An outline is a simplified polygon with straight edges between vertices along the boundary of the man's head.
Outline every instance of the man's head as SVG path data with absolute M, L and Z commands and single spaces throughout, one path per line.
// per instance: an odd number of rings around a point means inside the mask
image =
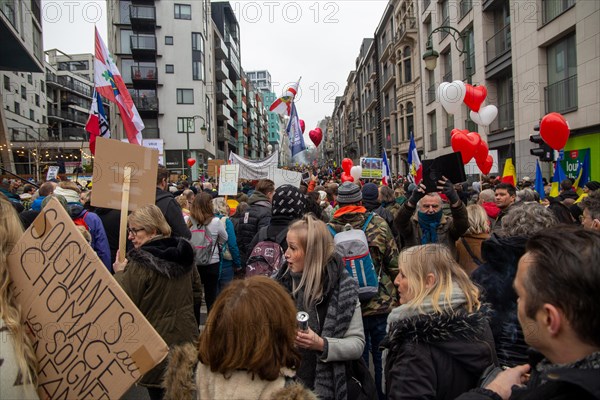
M 39 195 L 43 197 L 51 195 L 54 191 L 55 187 L 56 189 L 57 184 L 53 182 L 45 182 L 40 186 L 39 191 Z
M 273 181 L 269 179 L 262 179 L 258 181 L 258 182 L 255 190 L 262 193 L 263 194 L 268 197 L 269 201 L 272 201 L 275 189 L 275 185 Z
M 345 182 L 339 186 L 338 191 L 337 201 L 340 206 L 355 205 L 360 205 L 363 199 L 362 192 L 359 186 L 351 182 Z
M 580 218 L 582 226 L 587 229 L 597 230 L 600 231 L 600 191 L 597 190 L 593 192 L 589 192 L 589 195 L 583 199 L 581 203 L 583 210 L 583 212 Z
M 168 184 L 169 172 L 164 166 L 160 165 L 158 166 L 157 175 L 157 187 L 163 190 L 166 190 Z
M 496 204 L 502 211 L 514 203 L 516 198 L 516 191 L 515 187 L 510 184 L 506 183 L 501 183 L 496 185 L 494 193 L 495 193 L 495 200 Z
M 600 254 L 600 233 L 581 229 L 572 225 L 562 225 L 539 232 L 527 242 L 526 254 L 520 259 L 514 284 L 518 297 L 518 316 L 527 343 L 536 348 L 553 363 L 564 363 L 576 361 L 568 359 L 587 349 L 600 347 L 600 303 L 597 298 L 597 291 L 600 286 L 600 270 L 597 265 Z M 583 358 L 580 353 L 576 358 Z
M 31 194 L 35 193 L 36 189 L 35 186 L 34 186 L 30 184 L 25 184 L 23 187 L 23 193 L 26 194 Z
M 417 205 L 418 210 L 423 213 L 431 215 L 441 211 L 442 207 L 442 200 L 440 196 L 436 191 L 432 193 L 427 193 L 424 197 L 420 199 Z
M 485 189 L 480 192 L 478 198 L 478 204 L 493 202 L 495 201 L 495 194 L 493 190 L 491 189 Z
M 561 180 L 560 186 L 562 191 L 569 191 L 572 189 L 573 183 L 570 178 L 565 178 L 562 182 Z

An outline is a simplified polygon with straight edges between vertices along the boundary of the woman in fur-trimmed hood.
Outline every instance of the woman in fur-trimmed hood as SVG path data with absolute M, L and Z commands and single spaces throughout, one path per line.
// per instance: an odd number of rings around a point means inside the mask
M 198 327 L 194 314 L 194 300 L 200 297 L 200 279 L 194 264 L 194 252 L 192 246 L 185 239 L 169 237 L 171 230 L 160 209 L 153 204 L 135 210 L 128 218 L 128 238 L 132 241 L 134 248 L 128 253 L 124 262 L 118 262 L 119 253 L 113 266 L 115 273 L 114 277 L 135 304 L 169 346 L 187 343 L 194 343 L 198 337 Z M 152 400 L 163 398 L 163 392 L 160 386 L 161 378 L 166 365 L 166 360 L 147 373 L 141 379 L 141 385 L 146 386 Z
M 487 318 L 481 309 L 479 291 L 455 260 L 446 246 L 437 244 L 429 244 L 409 248 L 401 253 L 399 259 L 400 272 L 394 283 L 398 286 L 401 306 L 393 310 L 388 317 L 388 333 L 382 344 L 384 350 L 385 388 L 389 400 L 422 398 L 453 399 L 462 393 L 477 386 L 479 378 L 487 367 L 497 363 L 493 339 Z

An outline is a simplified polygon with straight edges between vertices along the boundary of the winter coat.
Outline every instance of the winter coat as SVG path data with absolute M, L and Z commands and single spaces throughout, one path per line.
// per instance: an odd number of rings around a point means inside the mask
M 490 233 L 482 233 L 480 234 L 466 234 L 456 241 L 455 244 L 457 250 L 458 262 L 461 266 L 469 275 L 480 266 L 478 265 L 470 254 L 463 242 L 463 239 L 475 257 L 482 263 L 483 259 L 481 253 L 481 249 L 482 243 L 490 237 Z
M 395 238 L 398 232 L 394 226 L 394 218 L 392 214 L 383 206 L 382 206 L 380 202 L 376 200 L 363 200 L 362 204 L 368 212 L 374 212 L 386 221 L 392 232 Z
M 252 241 L 248 247 L 250 254 L 256 245 L 266 232 L 266 237 L 277 238 L 280 234 L 284 239 L 279 243 L 285 253 L 288 246 L 286 237 L 289 226 L 295 218 L 289 215 L 277 215 L 272 217 L 270 223 L 268 226 L 260 228 L 258 232 L 255 235 Z
M 121 211 L 117 210 L 105 208 L 95 208 L 90 210 L 97 214 L 100 219 L 101 220 L 106 234 L 111 256 L 109 257 L 112 261 L 116 260 L 116 252 L 119 246 L 120 224 L 120 219 Z
M 494 343 L 486 317 L 482 312 L 467 313 L 463 310 L 452 313 L 443 313 L 423 314 L 401 320 L 392 324 L 381 346 L 388 349 L 384 370 L 386 385 L 386 392 L 389 400 L 406 399 L 426 399 L 449 400 L 477 386 L 479 378 L 487 367 L 495 363 Z
M 191 232 L 185 223 L 180 205 L 177 202 L 172 194 L 157 187 L 156 190 L 156 197 L 155 204 L 159 207 L 172 230 L 171 235 L 173 237 L 181 237 L 187 239 L 191 239 Z
M 6 324 L 3 318 L 0 318 L 0 334 L 2 338 L 0 341 L 0 374 L 0 397 L 3 399 L 26 399 L 31 400 L 39 398 L 37 393 L 36 386 L 29 382 L 23 382 L 22 375 L 17 363 L 18 357 L 18 353 L 15 349 L 15 338 L 13 338 L 13 334 Z
M 192 343 L 196 341 L 199 333 L 194 311 L 194 299 L 200 296 L 198 284 L 199 280 L 197 269 L 194 264 L 194 251 L 191 245 L 186 240 L 179 238 L 168 238 L 160 236 L 147 242 L 139 248 L 135 248 L 128 252 L 126 257 L 128 261 L 124 271 L 115 273 L 114 277 L 142 313 L 167 344 L 170 347 L 177 344 Z M 160 385 L 161 377 L 166 365 L 166 360 L 144 375 L 141 381 L 141 385 L 156 387 Z
M 228 216 L 223 216 L 219 214 L 218 217 L 222 225 L 225 218 L 225 228 L 227 235 L 227 240 L 226 244 L 222 247 L 221 259 L 222 267 L 232 267 L 238 270 L 241 264 L 240 255 L 233 223 Z M 231 259 L 226 259 L 222 256 L 225 252 L 229 252 Z
M 465 205 L 461 202 L 458 207 L 450 207 L 451 212 L 451 216 L 442 215 L 437 231 L 438 244 L 445 244 L 451 250 L 453 254 L 456 254 L 455 242 L 467 231 L 469 227 L 468 216 Z M 415 208 L 409 206 L 407 201 L 402 206 L 395 220 L 396 227 L 404 241 L 405 247 L 410 247 L 422 244 L 422 231 L 419 225 L 418 216 Z
M 363 316 L 387 314 L 397 305 L 397 291 L 393 282 L 398 273 L 398 260 L 399 252 L 391 230 L 381 217 L 374 215 L 366 229 L 366 234 L 370 252 L 376 270 L 380 278 L 379 291 L 369 302 L 362 305 L 362 312 Z M 336 232 L 340 232 L 346 224 L 350 224 L 354 229 L 362 229 L 368 215 L 364 207 L 347 206 L 339 209 L 334 215 L 333 220 L 329 223 Z
M 492 308 L 490 323 L 496 345 L 496 349 L 500 365 L 513 367 L 527 362 L 527 351 L 528 347 L 525 343 L 523 333 L 517 317 L 517 296 L 512 284 L 515 278 L 519 259 L 525 252 L 526 238 L 521 236 L 509 237 L 500 237 L 493 233 L 490 238 L 482 243 L 482 257 L 487 261 L 472 273 L 471 278 L 477 284 L 482 287 L 482 297 Z
M 255 191 L 248 200 L 249 208 L 239 221 L 238 229 L 236 232 L 237 240 L 241 255 L 242 267 L 245 267 L 247 259 L 252 250 L 249 246 L 258 230 L 263 227 L 269 225 L 271 218 L 271 203 L 265 194 Z
M 382 206 L 388 211 L 392 214 L 393 220 L 396 217 L 400 210 L 401 206 L 402 205 L 397 202 L 394 202 L 390 203 L 382 203 Z M 392 227 L 393 223 L 389 226 Z
M 105 266 L 113 273 L 110 249 L 107 236 L 101 219 L 94 213 L 84 209 L 83 205 L 76 203 L 68 203 L 68 208 L 71 218 L 83 218 L 89 229 L 89 232 L 91 236 L 91 246 Z

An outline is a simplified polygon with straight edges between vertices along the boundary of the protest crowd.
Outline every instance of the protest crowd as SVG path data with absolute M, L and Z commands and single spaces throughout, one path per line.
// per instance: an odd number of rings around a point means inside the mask
M 276 185 L 272 180 L 240 181 L 237 196 L 219 197 L 217 180 L 171 182 L 168 169 L 158 166 L 155 203 L 131 210 L 127 218 L 127 255 L 118 257 L 120 211 L 92 206 L 95 188 L 64 179 L 39 183 L 38 187 L 15 180 L 3 180 L 0 197 L 1 358 L 6 366 L 0 378 L 0 399 L 37 398 L 38 363 L 30 335 L 22 324 L 21 309 L 16 305 L 6 259 L 23 231 L 31 226 L 52 198 L 59 201 L 100 260 L 169 347 L 169 356 L 142 377 L 138 384 L 146 388 L 151 399 L 391 399 L 600 399 L 600 182 L 590 181 L 578 188 L 568 178 L 561 182 L 559 196 L 549 197 L 550 184 L 541 197 L 527 177 L 514 186 L 489 175 L 469 184 L 440 179 L 435 192 L 400 175 L 384 186 L 378 180 L 342 181 L 338 170 L 303 168 L 310 176 L 298 185 Z

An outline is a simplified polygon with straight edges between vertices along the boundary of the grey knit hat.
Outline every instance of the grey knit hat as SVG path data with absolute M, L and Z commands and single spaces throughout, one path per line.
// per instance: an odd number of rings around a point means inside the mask
M 338 193 L 337 202 L 341 204 L 351 204 L 360 202 L 363 198 L 361 190 L 359 186 L 351 182 L 344 182 L 338 189 Z
M 305 212 L 306 202 L 305 197 L 299 190 L 299 189 L 291 185 L 283 185 L 275 190 L 272 201 L 272 215 L 288 215 L 297 218 L 299 218 L 303 216 Z

